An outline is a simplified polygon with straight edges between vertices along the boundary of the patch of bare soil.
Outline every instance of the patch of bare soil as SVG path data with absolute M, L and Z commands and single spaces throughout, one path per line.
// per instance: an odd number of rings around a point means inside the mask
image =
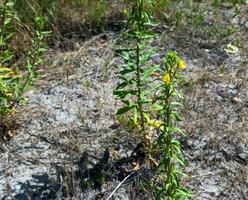
M 142 162 L 142 155 L 138 150 L 139 138 L 136 134 L 123 129 L 114 116 L 118 104 L 113 97 L 112 92 L 118 80 L 116 76 L 116 69 L 111 65 L 118 60 L 114 55 L 113 51 L 118 35 L 111 33 L 98 35 L 85 42 L 78 41 L 72 44 L 73 50 L 65 52 L 52 51 L 51 55 L 53 66 L 44 71 L 32 90 L 25 95 L 29 100 L 27 105 L 21 108 L 18 114 L 18 126 L 15 136 L 9 141 L 2 145 L 0 157 L 0 199 L 66 199 L 70 197 L 74 199 L 106 199 L 116 189 L 113 199 L 152 199 L 145 191 L 140 190 L 140 180 L 145 181 L 149 173 L 143 165 L 137 172 L 132 170 Z M 187 29 L 172 33 L 166 29 L 154 45 L 160 50 L 161 54 L 155 58 L 158 62 L 168 50 L 176 49 L 189 66 L 186 70 L 186 82 L 182 89 L 185 94 L 185 109 L 181 111 L 182 119 L 181 125 L 189 135 L 181 139 L 185 152 L 185 157 L 189 164 L 185 169 L 189 175 L 189 179 L 185 180 L 185 184 L 194 189 L 192 199 L 202 200 L 207 199 L 248 199 L 248 126 L 247 122 L 248 108 L 248 27 L 246 27 L 248 6 L 241 8 L 240 15 L 236 18 L 233 8 L 220 9 L 217 13 L 210 8 L 205 11 L 207 27 L 219 20 L 219 16 L 229 20 L 221 21 L 222 26 L 226 27 L 230 25 L 236 27 L 237 31 L 229 36 L 221 39 L 217 37 L 208 37 L 202 30 L 194 31 Z M 233 54 L 227 53 L 225 49 L 229 43 L 237 40 L 241 41 L 237 45 L 240 50 Z M 117 187 L 128 176 L 127 180 Z

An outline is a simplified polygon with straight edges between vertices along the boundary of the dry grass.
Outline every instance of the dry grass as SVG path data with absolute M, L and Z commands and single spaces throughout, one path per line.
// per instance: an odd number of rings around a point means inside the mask
M 21 135 L 14 139 L 10 149 L 18 149 L 20 158 L 10 157 L 9 163 L 1 161 L 10 167 L 17 166 L 11 171 L 17 176 L 19 162 L 38 163 L 44 162 L 43 166 L 54 170 L 54 161 L 62 165 L 62 171 L 56 171 L 59 175 L 63 176 L 61 180 L 56 180 L 60 185 L 60 189 L 56 195 L 62 197 L 70 196 L 72 192 L 77 196 L 86 199 L 91 199 L 88 195 L 92 190 L 88 188 L 83 194 L 75 190 L 73 180 L 78 169 L 73 169 L 72 157 L 77 163 L 85 150 L 89 153 L 89 161 L 98 162 L 104 149 L 110 147 L 110 158 L 115 161 L 125 154 L 124 150 L 132 150 L 139 139 L 130 132 L 120 130 L 120 125 L 114 130 L 108 127 L 119 122 L 113 119 L 115 104 L 111 94 L 117 80 L 112 75 L 116 72 L 108 65 L 114 61 L 112 48 L 116 38 L 101 34 L 85 42 L 79 40 L 74 42 L 69 52 L 60 52 L 52 49 L 49 55 L 55 63 L 52 69 L 44 69 L 36 85 L 37 91 L 28 95 L 33 105 L 23 108 L 20 121 L 25 122 L 19 131 Z M 182 111 L 183 119 L 182 125 L 188 134 L 187 138 L 181 140 L 185 147 L 187 160 L 191 163 L 191 167 L 187 169 L 191 177 L 187 183 L 196 189 L 193 199 L 213 199 L 217 196 L 202 197 L 201 194 L 208 194 L 205 190 L 207 186 L 201 184 L 213 181 L 224 195 L 223 199 L 246 199 L 246 194 L 248 182 L 247 171 L 247 163 L 240 158 L 239 148 L 246 150 L 248 141 L 247 132 L 248 128 L 247 121 L 248 117 L 247 96 L 248 81 L 247 60 L 247 30 L 241 29 L 219 41 L 220 36 L 214 36 L 213 31 L 208 38 L 205 29 L 194 29 L 182 26 L 169 32 L 167 28 L 157 45 L 164 51 L 175 47 L 189 65 L 186 71 L 185 98 L 185 110 Z M 64 32 L 71 34 L 70 32 L 82 28 L 80 19 L 86 19 L 82 22 L 91 23 L 87 19 L 91 15 L 83 9 L 89 9 L 73 5 L 78 12 L 71 12 L 71 2 L 59 0 L 62 2 L 60 19 L 64 17 L 59 25 Z M 74 100 L 78 98 L 80 102 L 76 119 L 81 117 L 81 124 L 74 123 L 65 125 L 57 121 L 54 113 L 58 110 L 62 113 L 70 107 L 71 94 Z M 52 153 L 44 159 L 46 152 L 38 149 L 31 151 L 38 157 L 27 158 L 26 146 L 33 138 L 38 147 L 43 148 L 42 144 L 51 145 Z M 208 16 L 205 20 L 212 23 L 217 27 L 227 26 L 230 22 L 224 21 L 224 25 L 218 24 L 224 16 L 222 8 L 213 15 L 208 14 L 213 11 L 207 6 L 204 16 Z M 239 55 L 227 55 L 223 50 L 229 42 L 240 39 L 240 44 L 236 43 L 241 51 Z M 110 192 L 115 188 L 112 182 L 105 181 L 103 191 Z M 39 100 L 43 95 L 47 98 L 52 100 L 52 111 L 48 109 L 48 104 L 45 99 Z M 130 194 L 138 184 L 129 183 L 123 187 L 129 187 Z M 119 121 L 125 130 L 128 126 L 125 117 Z M 245 10 L 241 9 L 240 20 L 248 18 Z M 58 106 L 54 101 L 55 97 L 64 96 Z M 90 171 L 89 165 L 80 168 Z M 57 91 L 60 86 L 66 91 Z M 124 143 L 128 137 L 131 143 Z M 103 76 L 106 72 L 111 78 Z M 223 65 L 224 72 L 220 71 Z M 85 188 L 88 184 L 86 179 L 85 184 Z M 174 10 L 171 16 L 175 16 Z

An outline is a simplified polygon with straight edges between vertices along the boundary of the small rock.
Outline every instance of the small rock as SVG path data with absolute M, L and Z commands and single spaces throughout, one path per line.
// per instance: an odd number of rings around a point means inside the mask
M 216 102 L 222 102 L 223 100 L 223 98 L 222 97 L 218 95 L 219 96 L 215 96 L 214 99 Z
M 193 146 L 194 142 L 193 140 L 188 140 L 187 143 L 188 146 L 191 147 Z
M 248 20 L 245 24 L 245 28 L 247 28 L 248 30 Z
M 241 153 L 237 155 L 238 158 L 245 162 L 247 162 L 247 155 L 245 153 Z
M 242 99 L 238 98 L 239 97 L 235 97 L 232 99 L 234 103 L 238 103 L 242 104 L 243 103 Z

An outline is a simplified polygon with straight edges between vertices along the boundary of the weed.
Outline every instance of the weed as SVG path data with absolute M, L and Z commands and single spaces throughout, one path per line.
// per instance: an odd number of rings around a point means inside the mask
M 225 67 L 226 66 L 222 65 L 220 67 L 220 75 L 223 76 L 225 75 L 226 71 Z
M 195 16 L 194 15 L 192 22 L 193 20 L 192 24 L 194 25 L 192 26 L 196 28 L 203 25 L 204 21 L 204 16 L 200 14 Z
M 126 39 L 130 40 L 131 42 L 134 41 L 134 44 L 130 44 L 130 47 L 125 47 L 117 51 L 122 57 L 125 63 L 127 63 L 122 66 L 122 70 L 119 71 L 120 77 L 122 81 L 116 88 L 114 94 L 126 105 L 117 111 L 118 115 L 128 112 L 129 110 L 133 110 L 133 116 L 131 120 L 133 124 L 140 126 L 141 131 L 143 138 L 144 146 L 147 146 L 146 132 L 145 121 L 145 113 L 144 106 L 150 101 L 147 98 L 147 92 L 145 89 L 145 85 L 150 82 L 149 77 L 154 70 L 153 66 L 149 65 L 148 66 L 144 66 L 146 63 L 154 53 L 152 50 L 147 50 L 148 47 L 143 43 L 146 40 L 151 38 L 155 36 L 154 34 L 146 30 L 146 26 L 153 25 L 151 21 L 151 17 L 148 12 L 145 11 L 145 1 L 135 1 L 132 9 L 130 12 L 126 11 L 126 15 L 130 16 L 128 22 L 131 28 L 125 34 Z
M 143 0 L 135 0 L 130 11 L 126 10 L 125 12 L 128 17 L 128 24 L 129 29 L 124 33 L 124 37 L 127 41 L 127 45 L 122 48 L 117 50 L 118 55 L 122 57 L 124 63 L 120 66 L 119 77 L 121 81 L 117 86 L 114 93 L 123 104 L 123 107 L 117 111 L 117 115 L 132 113 L 130 119 L 131 123 L 139 129 L 139 132 L 142 137 L 143 151 L 146 155 L 146 159 L 151 163 L 151 168 L 155 168 L 156 173 L 151 185 L 154 190 L 156 199 L 163 199 L 166 197 L 170 199 L 186 199 L 191 194 L 180 185 L 179 176 L 184 174 L 178 169 L 177 165 L 186 165 L 182 157 L 182 149 L 179 141 L 175 139 L 175 133 L 183 134 L 183 131 L 176 127 L 176 123 L 179 119 L 176 107 L 181 106 L 180 102 L 181 96 L 177 88 L 182 78 L 180 70 L 186 68 L 186 64 L 177 56 L 175 52 L 169 52 L 165 58 L 163 64 L 159 65 L 154 65 L 150 62 L 150 58 L 156 54 L 155 50 L 148 45 L 156 36 L 153 32 L 149 31 L 149 27 L 156 26 L 156 24 L 152 22 L 152 18 L 147 9 L 153 5 L 153 1 Z M 155 129 L 154 133 L 150 130 L 151 127 Z
M 86 91 L 89 91 L 91 87 L 91 82 L 88 80 L 84 80 L 82 84 L 82 89 Z
M 182 78 L 180 71 L 181 69 L 186 68 L 186 64 L 177 56 L 175 52 L 169 52 L 165 58 L 165 63 L 161 66 L 160 71 L 165 74 L 162 79 L 160 77 L 160 83 L 157 88 L 158 92 L 156 97 L 153 101 L 153 106 L 156 106 L 158 112 L 156 121 L 161 121 L 159 127 L 154 126 L 158 132 L 158 136 L 156 146 L 156 153 L 160 156 L 160 161 L 158 167 L 158 172 L 159 174 L 156 178 L 152 186 L 155 187 L 156 195 L 157 199 L 162 199 L 166 196 L 170 199 L 186 199 L 191 195 L 188 191 L 180 185 L 179 177 L 185 174 L 178 169 L 177 165 L 185 165 L 185 161 L 182 157 L 182 149 L 179 141 L 175 138 L 175 133 L 184 135 L 184 132 L 176 126 L 176 122 L 180 120 L 180 118 L 177 112 L 177 107 L 181 107 L 183 105 L 179 101 L 183 98 L 177 88 Z
M 31 36 L 30 47 L 24 54 L 24 59 L 18 62 L 17 63 L 16 56 L 19 52 L 11 47 L 11 44 L 14 40 L 14 36 L 16 33 L 16 29 L 22 27 L 22 25 L 15 9 L 15 0 L 4 0 L 0 6 L 1 23 L 0 32 L 0 46 L 1 50 L 0 55 L 0 101 L 0 112 L 1 122 L 8 113 L 14 110 L 15 106 L 24 101 L 23 95 L 24 91 L 26 91 L 36 76 L 35 69 L 38 66 L 44 61 L 42 56 L 46 49 L 44 43 L 45 37 L 50 33 L 42 31 L 45 21 L 43 17 L 36 17 L 34 25 L 34 29 L 30 31 Z

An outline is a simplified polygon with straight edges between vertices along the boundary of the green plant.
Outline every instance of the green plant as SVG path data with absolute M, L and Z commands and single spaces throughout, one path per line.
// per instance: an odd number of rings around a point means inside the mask
M 15 32 L 15 28 L 14 28 L 13 24 L 17 16 L 16 15 L 14 8 L 14 1 L 8 0 L 10 1 L 5 1 L 1 2 L 0 7 L 0 16 L 1 20 L 0 29 L 0 48 L 1 52 L 0 59 L 0 66 L 4 66 L 10 63 L 14 56 L 13 49 L 12 51 L 10 47 L 9 49 L 9 44 L 11 41 Z
M 122 68 L 119 72 L 120 76 L 118 77 L 123 81 L 115 88 L 114 94 L 123 102 L 124 106 L 117 111 L 117 115 L 122 114 L 131 110 L 133 111 L 133 116 L 131 120 L 130 120 L 133 124 L 138 126 L 143 137 L 143 141 L 144 147 L 148 149 L 147 143 L 149 143 L 146 138 L 147 133 L 145 123 L 145 107 L 147 103 L 149 103 L 148 95 L 148 91 L 145 89 L 146 85 L 150 82 L 149 78 L 151 74 L 154 70 L 153 66 L 147 64 L 147 62 L 154 53 L 151 49 L 147 50 L 147 46 L 144 42 L 155 36 L 152 32 L 147 31 L 147 26 L 155 25 L 151 21 L 151 17 L 149 13 L 145 11 L 145 6 L 150 5 L 152 1 L 137 0 L 133 2 L 133 7 L 131 11 L 125 11 L 126 15 L 129 17 L 128 24 L 130 28 L 125 34 L 125 38 L 130 41 L 130 47 L 127 46 L 117 51 L 118 53 L 123 59 L 125 63 L 121 66 Z
M 1 20 L 0 35 L 0 85 L 0 116 L 2 119 L 2 116 L 6 113 L 10 112 L 12 110 L 11 103 L 9 102 L 13 102 L 12 86 L 17 77 L 15 75 L 14 71 L 11 69 L 6 67 L 10 63 L 13 58 L 14 55 L 12 51 L 8 46 L 14 33 L 14 29 L 12 25 L 12 21 L 15 16 L 15 13 L 13 8 L 14 4 L 12 1 L 5 1 L 0 4 L 0 16 Z
M 0 90 L 0 114 L 1 122 L 6 115 L 14 109 L 16 105 L 17 105 L 24 100 L 23 95 L 24 91 L 26 91 L 31 84 L 36 75 L 35 68 L 41 64 L 44 60 L 42 55 L 46 50 L 44 41 L 49 32 L 42 31 L 44 26 L 45 22 L 44 18 L 38 16 L 35 20 L 34 27 L 30 32 L 30 46 L 28 50 L 24 52 L 24 56 L 19 61 L 16 57 L 19 53 L 12 45 L 15 41 L 15 37 L 13 36 L 18 34 L 16 30 L 24 26 L 19 19 L 14 8 L 15 4 L 15 0 L 6 0 L 1 4 L 0 11 L 1 18 L 0 35 Z
M 148 28 L 157 25 L 152 22 L 152 18 L 148 11 L 149 6 L 153 6 L 153 1 L 149 0 L 135 0 L 130 11 L 124 11 L 128 17 L 127 23 L 129 29 L 124 33 L 124 37 L 127 41 L 125 46 L 117 50 L 118 55 L 122 57 L 123 62 L 120 67 L 119 74 L 119 78 L 121 81 L 117 86 L 114 93 L 124 105 L 117 111 L 117 115 L 121 115 L 128 112 L 132 114 L 129 121 L 134 126 L 138 127 L 142 140 L 143 151 L 147 160 L 151 163 L 150 167 L 156 171 L 151 184 L 155 192 L 155 199 L 161 199 L 165 198 L 172 199 L 186 199 L 190 195 L 188 191 L 181 186 L 179 178 L 183 173 L 177 168 L 177 164 L 186 164 L 181 156 L 182 150 L 179 142 L 174 135 L 177 133 L 184 133 L 175 125 L 179 118 L 177 111 L 174 107 L 181 105 L 179 101 L 181 96 L 177 88 L 182 79 L 180 69 L 186 67 L 185 63 L 173 52 L 169 52 L 166 57 L 163 65 L 154 65 L 151 61 L 151 57 L 156 55 L 156 51 L 149 44 L 157 36 Z M 149 127 L 153 127 L 157 131 L 151 132 Z M 160 77 L 163 73 L 163 78 Z
M 20 96 L 20 97 L 17 102 L 19 102 L 20 99 L 23 93 L 27 88 L 28 90 L 28 86 L 31 85 L 35 77 L 36 77 L 35 68 L 41 65 L 45 60 L 43 56 L 44 52 L 48 51 L 47 50 L 45 42 L 46 37 L 52 32 L 48 31 L 43 31 L 43 29 L 45 25 L 46 19 L 43 17 L 36 17 L 35 19 L 34 28 L 31 32 L 33 37 L 33 39 L 31 39 L 31 48 L 26 53 L 26 59 L 24 63 L 24 68 L 25 72 L 24 77 L 20 83 L 19 92 L 18 96 Z
M 223 76 L 225 75 L 226 71 L 225 67 L 226 66 L 222 65 L 220 67 L 220 75 Z
M 13 97 L 12 90 L 13 92 L 12 86 L 13 82 L 16 78 L 15 74 L 14 74 L 13 70 L 12 70 L 8 68 L 0 67 L 0 105 L 0 119 L 1 121 L 4 116 L 4 115 L 12 111 L 13 106 L 12 108 L 11 104 L 13 101 Z
M 194 28 L 196 28 L 203 25 L 204 21 L 204 16 L 200 14 L 199 14 L 195 16 L 194 16 L 192 20 L 192 24 Z
M 157 95 L 153 102 L 153 105 L 156 105 L 158 111 L 156 120 L 161 122 L 160 123 L 159 127 L 155 127 L 158 133 L 158 137 L 156 145 L 156 153 L 160 156 L 160 161 L 158 165 L 158 175 L 153 183 L 155 188 L 156 194 L 157 199 L 162 199 L 166 196 L 170 199 L 186 199 L 191 195 L 185 188 L 180 185 L 180 181 L 179 177 L 186 174 L 182 173 L 176 165 L 185 165 L 185 161 L 182 157 L 182 149 L 180 143 L 176 138 L 176 133 L 184 135 L 183 131 L 176 126 L 176 122 L 180 120 L 177 110 L 177 107 L 183 106 L 180 102 L 182 97 L 180 93 L 177 88 L 179 83 L 182 81 L 182 76 L 179 70 L 187 67 L 184 62 L 175 54 L 177 53 L 170 51 L 165 58 L 165 63 L 160 67 L 160 72 L 164 74 L 162 81 L 159 77 L 160 83 L 157 89 Z

